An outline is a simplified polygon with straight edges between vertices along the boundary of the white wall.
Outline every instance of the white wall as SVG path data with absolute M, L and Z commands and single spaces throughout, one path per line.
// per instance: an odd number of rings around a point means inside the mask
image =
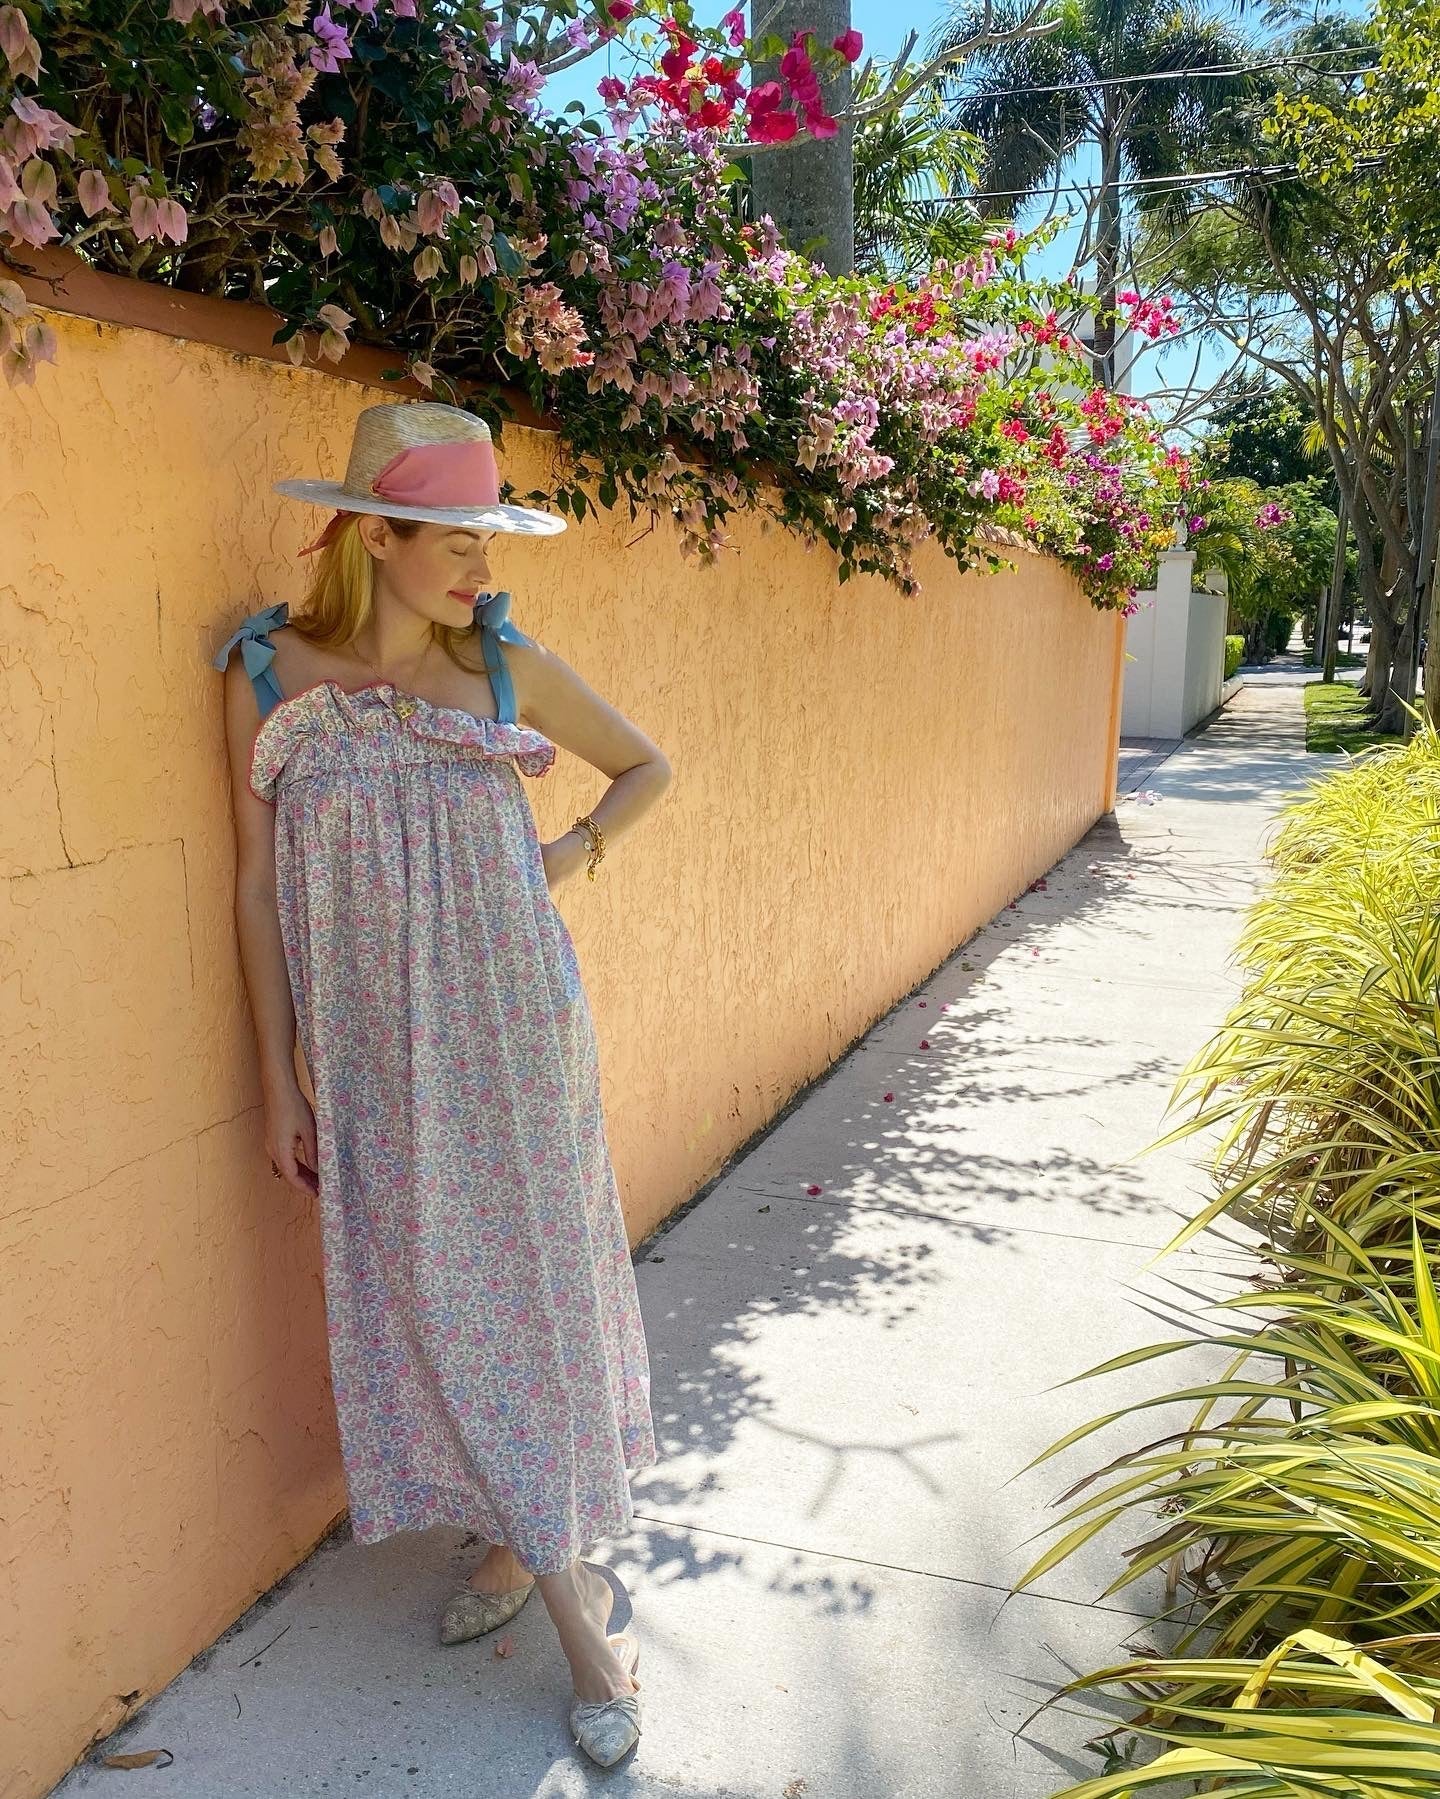
M 1139 594 L 1141 609 L 1128 619 L 1121 727 L 1124 736 L 1177 739 L 1216 708 L 1222 697 L 1226 596 L 1192 589 L 1193 551 L 1172 551 L 1159 558 L 1156 589 Z

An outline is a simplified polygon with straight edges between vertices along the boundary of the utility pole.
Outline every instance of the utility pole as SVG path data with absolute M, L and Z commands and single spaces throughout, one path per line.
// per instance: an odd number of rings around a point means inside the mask
M 789 246 L 798 252 L 811 239 L 822 238 L 815 256 L 833 276 L 854 273 L 854 179 L 853 122 L 848 118 L 853 86 L 851 66 L 846 62 L 832 78 L 820 81 L 824 110 L 839 120 L 835 137 L 781 144 L 752 155 L 752 189 L 756 215 L 770 214 Z M 816 48 L 827 48 L 851 27 L 851 0 L 782 0 L 773 9 L 762 0 L 750 0 L 751 35 L 774 33 L 789 45 L 797 29 L 812 29 Z M 752 85 L 758 86 L 778 76 L 778 61 L 752 64 Z

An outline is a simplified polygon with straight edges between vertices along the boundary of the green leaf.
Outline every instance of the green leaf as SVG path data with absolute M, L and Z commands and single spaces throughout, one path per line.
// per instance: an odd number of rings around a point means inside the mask
M 174 144 L 184 146 L 194 138 L 194 119 L 183 93 L 167 92 L 162 93 L 159 104 L 160 119 L 165 134 Z
M 507 234 L 497 231 L 492 240 L 492 246 L 498 265 L 503 272 L 509 275 L 515 275 L 521 272 L 524 267 L 524 260 L 515 250 Z

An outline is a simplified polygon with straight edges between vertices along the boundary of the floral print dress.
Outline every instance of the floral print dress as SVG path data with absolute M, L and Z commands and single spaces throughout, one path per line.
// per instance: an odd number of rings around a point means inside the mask
M 435 705 L 381 681 L 355 690 L 328 679 L 286 697 L 276 684 L 270 633 L 286 624 L 285 603 L 247 617 L 214 659 L 222 670 L 238 643 L 263 713 L 248 774 L 251 791 L 273 805 L 278 912 L 300 1043 L 314 1088 L 326 1311 L 332 1379 L 353 1533 L 360 1543 L 443 1522 L 509 1547 L 535 1575 L 553 1573 L 633 1521 L 627 1473 L 656 1461 L 647 1353 L 631 1256 L 602 1116 L 596 1037 L 570 934 L 549 894 L 534 818 L 518 777 L 544 775 L 556 746 L 519 720 L 501 643 L 526 640 L 508 620 L 508 592 L 476 607 L 498 718 Z

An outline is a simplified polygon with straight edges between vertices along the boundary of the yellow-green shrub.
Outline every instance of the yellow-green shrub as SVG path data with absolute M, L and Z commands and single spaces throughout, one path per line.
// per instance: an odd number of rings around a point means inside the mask
M 1194 1110 L 1163 1142 L 1218 1127 L 1219 1195 L 1168 1247 L 1177 1249 L 1227 1210 L 1266 1232 L 1261 1279 L 1220 1306 L 1218 1344 L 1232 1353 L 1219 1378 L 1130 1406 L 1079 1428 L 1039 1460 L 1120 1419 L 1179 1402 L 1197 1406 L 1187 1429 L 1121 1455 L 1069 1493 L 1063 1536 L 1018 1583 L 1028 1585 L 1113 1521 L 1145 1513 L 1148 1526 L 1107 1595 L 1164 1566 L 1192 1603 L 1175 1656 L 1109 1668 L 1066 1690 L 1118 1686 L 1143 1701 L 1132 1728 L 1170 1748 L 1156 1761 L 1068 1789 L 1063 1799 L 1116 1799 L 1182 1774 L 1233 1795 L 1418 1794 L 1440 1791 L 1440 1312 L 1431 1264 L 1440 1247 L 1440 746 L 1427 730 L 1406 746 L 1358 758 L 1290 806 L 1272 850 L 1274 881 L 1248 917 L 1237 953 L 1247 981 L 1226 1023 L 1180 1076 L 1171 1105 L 1188 1098 Z M 1194 1347 L 1191 1337 L 1133 1352 L 1077 1378 L 1089 1378 Z

